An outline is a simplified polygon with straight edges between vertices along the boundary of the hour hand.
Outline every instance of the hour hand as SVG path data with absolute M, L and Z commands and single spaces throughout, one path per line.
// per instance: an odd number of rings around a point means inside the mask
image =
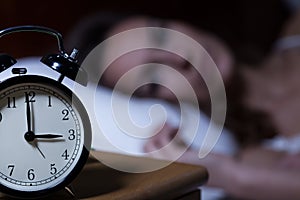
M 36 139 L 52 139 L 59 138 L 63 137 L 63 135 L 53 134 L 35 134 L 34 132 L 30 131 L 28 132 L 26 132 L 24 136 L 24 139 L 25 137 L 26 141 L 31 142 L 35 140 Z
M 35 138 L 50 139 L 60 138 L 64 136 L 63 135 L 55 134 L 35 134 Z

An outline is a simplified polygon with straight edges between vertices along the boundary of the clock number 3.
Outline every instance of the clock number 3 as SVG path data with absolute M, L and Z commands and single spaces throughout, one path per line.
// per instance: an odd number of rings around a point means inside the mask
M 68 139 L 70 140 L 74 140 L 76 138 L 75 134 L 75 130 L 74 129 L 70 129 L 69 132 L 70 135 L 69 135 Z

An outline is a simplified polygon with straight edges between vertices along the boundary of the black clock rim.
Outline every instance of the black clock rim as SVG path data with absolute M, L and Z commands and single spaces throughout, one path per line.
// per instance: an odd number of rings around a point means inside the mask
M 80 157 L 78 161 L 75 165 L 72 171 L 58 184 L 54 187 L 36 191 L 22 191 L 13 189 L 6 186 L 0 183 L 0 191 L 6 195 L 18 198 L 25 199 L 34 198 L 38 198 L 49 195 L 54 192 L 56 192 L 63 189 L 71 183 L 79 174 L 83 168 L 88 159 L 91 146 L 91 139 L 92 137 L 90 120 L 87 112 L 79 98 L 66 86 L 53 79 L 44 76 L 34 75 L 24 75 L 22 76 L 18 76 L 10 78 L 0 83 L 0 91 L 17 84 L 30 83 L 44 84 L 51 87 L 54 87 L 59 90 L 67 96 L 76 107 L 81 116 L 82 121 L 84 129 L 84 145 Z

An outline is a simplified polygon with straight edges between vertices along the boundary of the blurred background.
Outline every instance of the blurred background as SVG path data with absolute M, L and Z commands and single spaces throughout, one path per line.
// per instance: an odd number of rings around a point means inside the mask
M 289 15 L 289 10 L 282 0 L 228 0 L 224 1 L 220 0 L 200 0 L 196 1 L 188 0 L 153 0 L 149 1 L 141 0 L 124 0 L 120 1 L 112 0 L 87 0 L 83 1 L 77 0 L 57 0 L 47 1 L 33 0 L 29 1 L 11 0 L 1 0 L 0 25 L 0 29 L 18 25 L 35 25 L 46 26 L 55 29 L 61 33 L 66 37 L 74 26 L 83 17 L 96 12 L 107 11 L 133 13 L 152 15 L 165 18 L 173 18 L 183 20 L 215 33 L 225 40 L 232 48 L 236 54 L 237 58 L 247 62 L 257 62 L 271 46 L 273 41 L 279 34 L 283 23 Z M 15 57 L 38 56 L 56 52 L 57 50 L 55 38 L 44 34 L 36 33 L 19 33 L 6 36 L 0 39 L 0 53 L 5 52 Z

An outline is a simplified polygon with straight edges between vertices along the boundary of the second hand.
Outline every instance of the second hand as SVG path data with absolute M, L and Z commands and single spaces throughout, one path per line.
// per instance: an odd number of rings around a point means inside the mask
M 44 154 L 43 153 L 40 148 L 39 148 L 37 143 L 34 143 L 34 145 L 38 150 L 44 159 L 46 159 Z

